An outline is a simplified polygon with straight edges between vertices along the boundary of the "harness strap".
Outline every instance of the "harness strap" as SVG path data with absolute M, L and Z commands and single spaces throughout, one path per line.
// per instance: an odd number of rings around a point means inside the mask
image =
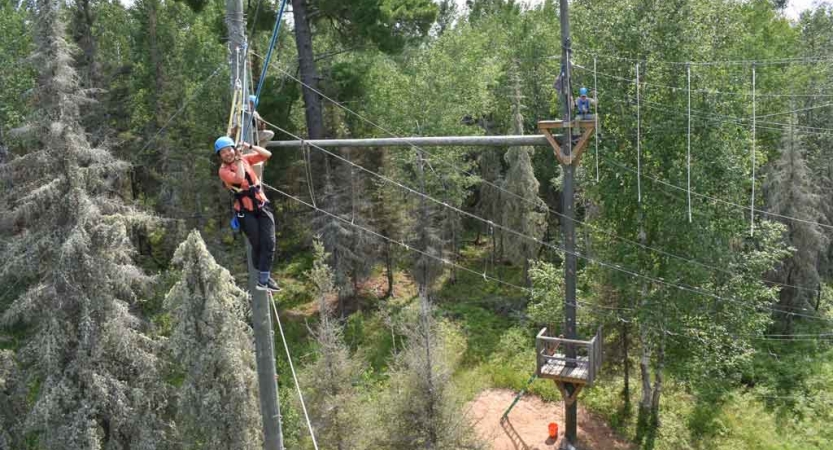
M 245 209 L 242 199 L 246 197 L 250 198 L 254 209 L 252 212 L 259 212 L 265 206 L 267 202 L 262 202 L 258 199 L 256 194 L 261 191 L 261 186 L 253 182 L 248 170 L 244 170 L 244 176 L 249 185 L 249 189 L 243 189 L 241 184 L 235 185 L 230 185 L 229 189 L 235 197 L 235 201 L 239 204 L 240 208 L 238 211 L 238 215 L 242 215 Z

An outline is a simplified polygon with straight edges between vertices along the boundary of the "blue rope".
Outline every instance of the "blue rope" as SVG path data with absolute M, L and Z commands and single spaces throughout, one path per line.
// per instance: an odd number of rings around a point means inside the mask
M 266 55 L 255 95 L 256 99 L 255 106 L 257 106 L 260 96 L 273 50 L 276 44 L 279 33 L 281 22 L 282 24 L 282 16 L 284 12 L 286 4 L 286 0 L 282 0 L 277 18 L 273 30 L 268 51 Z

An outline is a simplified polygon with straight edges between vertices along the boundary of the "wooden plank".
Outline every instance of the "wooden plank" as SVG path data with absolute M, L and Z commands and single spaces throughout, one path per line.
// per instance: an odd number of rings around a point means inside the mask
M 595 127 L 595 119 L 593 120 L 575 120 L 571 122 L 565 122 L 561 120 L 544 120 L 538 121 L 538 126 L 539 130 L 547 129 L 566 128 L 571 128 L 575 127 L 588 128 Z
M 544 341 L 557 343 L 572 344 L 577 345 L 589 348 L 591 346 L 591 342 L 587 341 L 571 339 L 556 337 L 548 337 L 545 336 L 536 338 Z
M 588 369 L 590 361 L 587 357 L 580 357 L 576 367 L 567 367 L 566 362 L 558 360 L 544 363 L 539 369 L 540 377 L 585 384 L 588 380 L 589 373 Z

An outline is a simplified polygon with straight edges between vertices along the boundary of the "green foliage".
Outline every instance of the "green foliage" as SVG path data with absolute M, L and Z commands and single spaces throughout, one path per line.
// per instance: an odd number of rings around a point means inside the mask
M 833 57 L 833 11 L 819 6 L 791 24 L 766 0 L 584 0 L 571 2 L 574 88 L 591 85 L 597 62 L 600 119 L 599 162 L 588 151 L 578 172 L 578 235 L 580 336 L 590 336 L 600 323 L 606 326 L 608 357 L 603 378 L 580 401 L 630 438 L 636 437 L 635 404 L 624 405 L 619 363 L 649 349 L 652 372 L 665 374 L 659 428 L 639 437 L 641 447 L 660 449 L 766 448 L 819 449 L 831 447 L 831 354 L 823 341 L 771 342 L 756 339 L 789 323 L 795 333 L 826 333 L 825 322 L 769 313 L 776 303 L 830 319 L 833 248 L 814 223 L 768 222 L 765 211 L 827 224 L 833 220 L 833 136 L 833 117 L 825 105 L 833 88 L 829 63 L 757 65 L 757 128 L 756 233 L 749 237 L 749 209 L 751 186 L 751 67 L 747 64 L 692 65 L 692 190 L 692 222 L 684 192 L 662 183 L 686 186 L 686 66 L 664 62 Z M 47 127 L 23 139 L 10 131 L 62 95 L 37 87 L 36 68 L 23 63 L 33 52 L 32 24 L 42 26 L 45 8 L 0 0 L 0 103 L 0 152 L 12 148 L 12 163 L 0 153 L 0 198 L 16 218 L 1 221 L 0 251 L 10 255 L 1 273 L 0 312 L 9 318 L 38 284 L 62 286 L 60 305 L 85 305 L 71 288 L 77 285 L 99 305 L 109 305 L 111 291 L 129 315 L 94 319 L 149 345 L 112 365 L 143 368 L 136 390 L 157 408 L 193 382 L 194 374 L 177 367 L 158 373 L 149 360 L 158 336 L 181 342 L 185 314 L 162 310 L 162 296 L 180 272 L 162 273 L 154 290 L 121 291 L 124 277 L 105 283 L 80 272 L 112 274 L 100 261 L 137 262 L 149 271 L 165 271 L 182 226 L 115 228 L 126 215 L 110 194 L 199 229 L 215 261 L 245 279 L 241 237 L 228 232 L 228 197 L 219 189 L 211 144 L 227 120 L 229 83 L 222 2 L 138 0 L 131 8 L 107 1 L 75 2 L 71 7 L 73 52 L 62 58 L 75 63 L 79 79 L 61 71 L 58 84 L 77 80 L 99 100 L 77 111 L 86 130 L 58 140 Z M 563 253 L 531 246 L 456 213 L 331 159 L 330 186 L 320 184 L 325 172 L 313 170 L 314 190 L 307 187 L 300 152 L 280 150 L 266 168 L 265 181 L 298 196 L 315 195 L 318 206 L 402 242 L 414 244 L 476 273 L 421 260 L 432 276 L 417 275 L 437 305 L 437 341 L 416 341 L 414 301 L 394 289 L 389 300 L 366 295 L 386 270 L 400 274 L 409 250 L 373 240 L 344 223 L 329 229 L 327 249 L 339 249 L 333 265 L 348 315 L 339 325 L 344 346 L 328 358 L 311 331 L 324 325 L 307 307 L 324 288 L 304 276 L 324 270 L 309 249 L 314 236 L 307 208 L 274 197 L 279 227 L 279 259 L 275 272 L 285 289 L 278 297 L 288 341 L 307 391 L 328 360 L 366 361 L 368 366 L 344 376 L 356 429 L 371 431 L 350 448 L 380 448 L 382 441 L 403 449 L 429 435 L 386 427 L 394 413 L 425 415 L 424 379 L 441 381 L 446 391 L 439 417 L 460 412 L 460 402 L 488 386 L 520 389 L 533 371 L 534 334 L 545 325 L 558 334 L 563 322 Z M 396 135 L 534 134 L 537 121 L 560 114 L 551 85 L 560 63 L 557 1 L 530 6 L 507 0 L 475 0 L 455 15 L 451 3 L 422 0 L 310 0 L 321 91 Z M 542 207 L 532 207 L 480 181 L 485 180 L 560 212 L 560 170 L 549 149 L 433 149 L 375 149 L 341 155 L 444 202 L 559 246 L 561 219 L 554 213 L 541 222 Z M 0 447 L 43 448 L 54 446 L 41 432 L 20 422 L 54 387 L 41 362 L 57 358 L 32 350 L 34 339 L 71 347 L 80 339 L 48 340 L 75 326 L 75 316 L 59 308 L 41 328 L 18 322 L 2 330 L 0 362 L 0 422 Z M 286 25 L 258 109 L 267 119 L 293 132 L 305 129 L 300 86 L 275 68 L 294 74 L 298 52 Z M 68 174 L 39 156 L 42 141 L 52 142 L 51 160 L 75 168 L 64 150 L 85 137 L 91 145 L 81 155 L 84 185 L 103 215 L 93 214 L 74 192 L 51 183 Z M 310 448 L 282 350 L 277 357 L 287 448 Z M 329 104 L 327 128 L 338 137 L 384 136 L 388 133 Z M 100 237 L 103 229 L 137 242 L 136 252 L 85 246 L 84 234 Z M 641 178 L 636 176 L 634 59 L 641 60 Z M 274 6 L 263 3 L 250 42 L 262 54 L 275 16 Z M 438 351 L 448 373 L 421 378 L 426 344 Z M 527 282 L 519 265 L 531 260 L 532 295 L 482 278 L 479 272 L 519 286 Z M 141 422 L 126 433 L 151 433 L 176 419 L 164 404 L 159 423 Z M 762 280 L 768 279 L 807 287 L 800 303 L 785 302 L 790 293 Z M 533 382 L 529 392 L 552 402 L 560 397 L 551 382 Z M 129 172 L 95 148 L 111 142 L 115 153 L 134 165 Z M 199 447 L 211 438 L 191 425 L 188 446 Z M 786 148 L 799 149 L 802 171 L 791 171 Z M 621 324 L 631 327 L 630 355 L 623 355 Z M 215 354 L 203 347 L 182 352 L 180 360 Z M 91 354 L 118 357 L 122 348 L 96 347 Z M 332 402 L 311 411 L 324 424 Z M 44 213 L 57 199 L 65 203 L 58 214 Z M 785 122 L 796 123 L 794 138 L 786 139 Z M 228 380 L 205 381 L 216 391 Z M 62 260 L 49 251 L 70 248 Z M 247 18 L 253 21 L 256 2 L 249 3 Z M 397 404 L 399 390 L 412 404 Z M 642 394 L 632 378 L 631 397 Z
M 261 434 L 257 425 L 260 419 L 256 395 L 255 357 L 252 345 L 252 331 L 245 321 L 250 314 L 248 298 L 243 291 L 236 287 L 229 272 L 216 264 L 198 232 L 192 231 L 176 252 L 172 263 L 180 273 L 177 281 L 165 298 L 165 306 L 172 319 L 172 330 L 166 346 L 170 356 L 169 363 L 175 372 L 181 372 L 183 379 L 176 388 L 177 408 L 176 420 L 179 439 L 199 443 L 199 448 L 234 447 L 247 448 L 261 446 Z
M 7 144 L 5 137 L 10 129 L 20 126 L 30 111 L 31 90 L 34 85 L 34 71 L 31 66 L 23 63 L 33 49 L 30 29 L 27 25 L 28 13 L 26 9 L 17 8 L 17 2 L 5 0 L 0 3 L 0 34 L 6 37 L 0 45 L 0 65 L 3 69 L 0 73 L 0 147 Z
M 368 41 L 384 52 L 392 53 L 401 51 L 407 44 L 414 43 L 426 35 L 437 16 L 437 6 L 429 0 L 352 0 L 347 2 L 335 0 L 316 0 L 314 3 L 319 13 L 318 21 L 334 23 L 336 30 L 348 45 L 354 45 L 363 41 Z

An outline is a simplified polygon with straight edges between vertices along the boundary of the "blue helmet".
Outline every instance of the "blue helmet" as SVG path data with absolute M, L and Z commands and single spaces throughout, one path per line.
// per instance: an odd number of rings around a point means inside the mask
M 227 136 L 223 136 L 218 138 L 215 142 L 214 146 L 215 154 L 217 154 L 224 148 L 229 147 L 233 147 L 235 144 L 231 138 Z
M 586 96 L 588 92 L 587 88 L 585 87 L 581 87 L 579 91 L 579 94 L 582 96 Z
M 257 96 L 255 95 L 250 95 L 248 98 L 250 102 L 257 106 L 258 100 Z

